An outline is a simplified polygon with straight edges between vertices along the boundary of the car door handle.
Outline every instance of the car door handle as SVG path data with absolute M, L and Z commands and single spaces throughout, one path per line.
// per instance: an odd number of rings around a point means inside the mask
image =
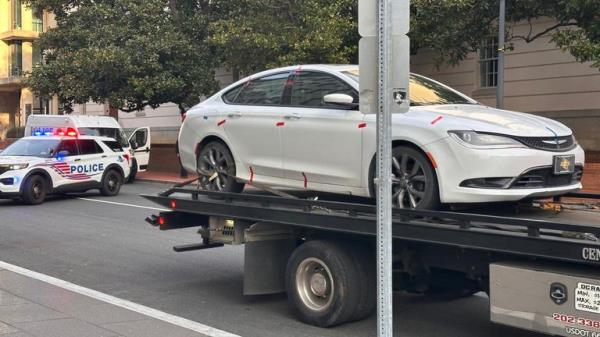
M 230 118 L 237 118 L 242 117 L 242 113 L 240 112 L 236 112 L 232 113 L 229 113 L 227 116 Z
M 102 155 L 101 158 L 106 158 L 109 156 L 105 155 Z
M 79 158 L 73 160 L 76 162 L 82 160 Z
M 301 118 L 302 117 L 298 114 L 296 113 L 292 113 L 294 114 L 289 114 L 284 116 L 285 119 L 288 120 L 297 120 Z

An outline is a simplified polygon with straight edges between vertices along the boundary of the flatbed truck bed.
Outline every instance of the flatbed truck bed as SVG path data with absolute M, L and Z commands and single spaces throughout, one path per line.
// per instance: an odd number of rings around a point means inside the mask
M 394 289 L 448 298 L 467 296 L 483 290 L 490 296 L 491 321 L 555 335 L 569 336 L 576 335 L 600 336 L 600 215 L 580 217 L 591 221 L 569 221 L 541 220 L 472 213 L 394 209 L 392 219 Z M 174 247 L 177 252 L 219 247 L 225 244 L 245 244 L 244 294 L 253 295 L 286 292 L 293 310 L 302 321 L 319 326 L 328 327 L 363 318 L 371 314 L 375 306 L 375 260 L 376 206 L 358 201 L 328 201 L 265 195 L 257 193 L 229 193 L 205 191 L 191 187 L 177 186 L 156 195 L 143 195 L 148 199 L 170 210 L 148 217 L 147 221 L 163 230 L 193 227 L 200 227 L 201 243 Z M 597 195 L 589 194 L 585 196 L 600 199 Z

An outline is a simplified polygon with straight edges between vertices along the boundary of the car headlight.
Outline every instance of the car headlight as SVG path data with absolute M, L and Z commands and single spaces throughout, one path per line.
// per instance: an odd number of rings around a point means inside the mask
M 453 131 L 448 131 L 449 135 L 454 139 L 463 145 L 468 147 L 485 149 L 494 148 L 504 148 L 521 147 L 525 148 L 526 146 L 520 142 L 507 136 L 483 133 L 477 133 L 479 132 L 464 130 L 465 131 L 458 130 Z
M 14 164 L 0 165 L 0 166 L 8 169 L 9 170 L 18 170 L 27 168 L 29 164 L 27 163 L 23 163 L 19 164 Z

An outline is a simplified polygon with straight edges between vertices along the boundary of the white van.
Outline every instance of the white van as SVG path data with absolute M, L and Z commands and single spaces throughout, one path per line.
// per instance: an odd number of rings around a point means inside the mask
M 40 135 L 53 134 L 59 130 L 65 130 L 69 128 L 76 129 L 79 135 L 102 136 L 113 138 L 120 144 L 122 148 L 131 154 L 132 159 L 129 164 L 131 168 L 127 181 L 132 183 L 138 171 L 144 171 L 147 169 L 150 156 L 151 140 L 149 127 L 143 127 L 135 129 L 128 138 L 120 125 L 113 117 L 107 116 L 63 115 L 30 115 L 27 120 L 24 132 L 24 136 L 36 136 Z

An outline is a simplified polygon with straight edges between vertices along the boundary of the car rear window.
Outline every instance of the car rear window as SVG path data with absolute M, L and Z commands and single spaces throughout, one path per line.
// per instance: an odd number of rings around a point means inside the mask
M 103 141 L 103 143 L 107 146 L 114 152 L 122 152 L 124 151 L 121 145 L 116 141 Z

